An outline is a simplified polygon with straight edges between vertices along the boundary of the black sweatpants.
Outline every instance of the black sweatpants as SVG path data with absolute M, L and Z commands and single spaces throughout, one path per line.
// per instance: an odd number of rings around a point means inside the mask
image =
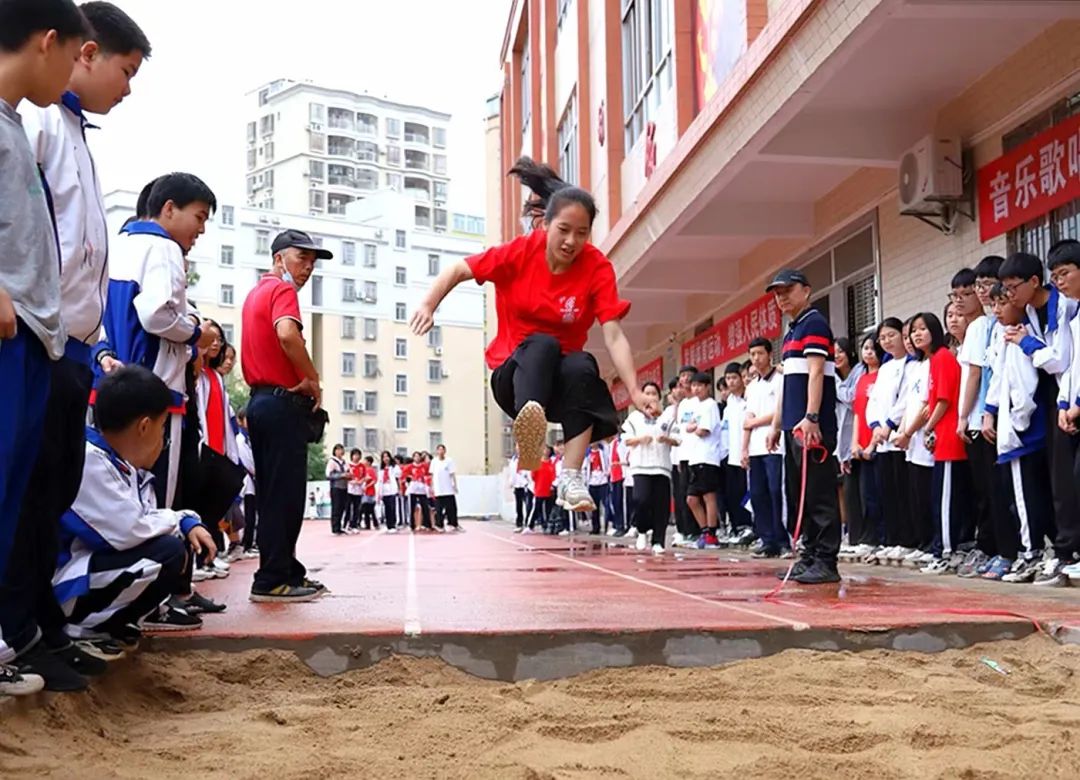
M 615 436 L 619 429 L 617 414 L 607 384 L 602 378 L 595 358 L 587 352 L 576 352 L 563 355 L 557 338 L 544 334 L 533 334 L 524 339 L 511 356 L 491 376 L 492 392 L 499 407 L 512 419 L 528 401 L 535 401 L 545 408 L 548 421 L 562 424 L 564 440 L 569 441 L 591 428 L 591 443 Z
M 1014 560 L 1021 555 L 1032 557 L 1042 552 L 1045 546 L 1045 538 L 1050 534 L 1053 527 L 1054 504 L 1051 489 L 1051 477 L 1046 450 L 1038 450 L 998 466 L 998 478 L 1010 517 L 1009 525 L 1001 529 L 999 535 L 1001 548 L 998 553 L 1009 560 Z
M 849 513 L 848 522 L 849 545 L 867 545 L 875 547 L 883 543 L 884 520 L 882 513 L 882 493 L 880 475 L 880 455 L 870 460 L 852 460 L 849 481 L 857 480 L 859 502 L 853 516 Z
M 790 432 L 785 432 L 785 456 L 784 469 L 788 510 L 788 531 L 794 535 L 800 507 L 803 507 L 801 535 L 805 543 L 804 557 L 816 559 L 835 566 L 840 546 L 841 526 L 836 481 L 838 466 L 834 453 L 836 447 L 835 434 L 823 435 L 821 444 L 828 454 L 822 463 L 818 451 L 809 452 L 807 466 L 807 476 L 804 503 L 802 493 L 803 446 L 801 439 L 797 438 Z
M 899 544 L 904 547 L 930 551 L 934 537 L 934 517 L 932 508 L 934 467 L 922 467 L 909 462 L 907 465 L 908 475 L 907 479 L 909 491 L 906 498 L 902 495 L 899 500 L 910 508 L 903 516 L 905 523 Z
M 424 494 L 409 494 L 409 514 L 410 528 L 414 520 L 417 505 L 421 508 L 421 526 L 425 528 L 432 529 L 431 507 L 429 497 L 426 493 Z
M 969 432 L 972 441 L 965 446 L 970 470 L 975 527 L 975 539 L 977 548 L 991 558 L 1001 553 L 998 547 L 998 528 L 1008 527 L 1011 523 L 1006 503 L 1001 500 L 1001 486 L 997 484 L 998 472 L 995 464 L 997 456 L 996 445 L 989 441 L 978 432 Z
M 366 501 L 366 497 L 360 496 L 359 513 L 357 523 L 363 522 L 365 530 L 369 530 L 373 527 L 378 527 L 378 521 L 376 516 L 374 499 Z
M 255 542 L 258 516 L 257 509 L 257 503 L 255 495 L 244 495 L 244 510 L 245 522 L 242 545 L 245 551 L 252 550 Z
M 969 464 L 963 461 L 938 461 L 933 468 L 933 494 L 931 512 L 934 522 L 934 537 L 931 550 L 937 556 L 947 556 L 974 541 L 975 527 L 972 511 L 972 497 Z
M 639 533 L 652 532 L 652 544 L 664 547 L 669 517 L 669 510 L 671 495 L 671 481 L 669 477 L 661 475 L 639 475 L 634 475 L 634 509 L 633 522 Z
M 516 516 L 516 527 L 522 528 L 532 512 L 532 502 L 530 499 L 531 494 L 525 487 L 514 488 Z
M 398 496 L 394 495 L 390 496 L 384 496 L 382 500 L 384 511 L 384 517 L 387 529 L 392 529 L 396 528 L 397 520 L 396 516 L 398 500 Z
M 685 537 L 694 536 L 698 534 L 700 530 L 687 502 L 690 473 L 689 461 L 682 460 L 677 466 L 673 464 L 672 477 L 672 488 L 674 495 L 674 507 L 676 530 Z
M 52 581 L 56 569 L 59 549 L 59 526 L 61 517 L 74 503 L 80 487 L 85 457 L 86 418 L 93 377 L 90 367 L 66 356 L 50 365 L 51 374 L 41 443 L 20 509 L 11 558 L 0 595 L 11 603 L 23 604 L 36 625 L 41 629 L 50 645 L 63 644 L 63 633 L 67 620 L 54 595 Z
M 736 530 L 752 526 L 752 516 L 745 506 L 748 496 L 748 484 L 747 471 L 726 461 L 721 468 L 723 468 L 725 484 L 723 493 L 725 497 L 725 502 L 729 523 L 732 530 Z
M 331 507 L 331 527 L 332 533 L 338 533 L 343 530 L 342 521 L 348 501 L 348 494 L 346 488 L 334 487 L 330 487 Z
M 443 528 L 447 526 L 454 528 L 458 528 L 458 521 L 456 495 L 448 495 L 444 496 L 435 496 L 436 527 Z
M 906 546 L 911 540 L 908 531 L 910 524 L 908 517 L 911 510 L 908 498 L 910 494 L 909 470 L 904 451 L 879 452 L 875 457 L 878 463 L 885 531 L 884 545 L 891 547 L 902 545 Z
M 347 494 L 346 499 L 345 510 L 343 513 L 343 528 L 357 529 L 360 527 L 361 513 L 362 495 L 356 494 Z

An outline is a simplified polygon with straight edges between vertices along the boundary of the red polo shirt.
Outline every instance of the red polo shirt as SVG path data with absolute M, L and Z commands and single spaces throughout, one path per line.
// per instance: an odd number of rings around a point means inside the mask
M 559 340 L 563 354 L 582 351 L 593 321 L 605 322 L 622 319 L 629 312 L 630 303 L 619 298 L 614 271 L 611 263 L 593 244 L 586 244 L 580 255 L 564 273 L 553 275 L 546 261 L 546 233 L 541 229 L 466 259 L 478 285 L 489 281 L 495 284 L 498 332 L 486 351 L 487 367 L 494 369 L 502 365 L 526 337 L 537 333 L 552 335 Z
M 961 461 L 967 459 L 965 445 L 957 433 L 959 396 L 961 370 L 958 361 L 949 349 L 941 347 L 930 357 L 930 372 L 927 404 L 931 413 L 939 401 L 944 401 L 947 405 L 946 412 L 934 429 L 936 440 L 934 458 L 936 462 Z
M 263 276 L 246 298 L 242 313 L 242 326 L 241 363 L 245 382 L 250 386 L 266 385 L 293 388 L 301 382 L 301 378 L 281 347 L 276 330 L 277 323 L 284 319 L 293 319 L 302 327 L 297 291 L 294 286 L 271 274 Z

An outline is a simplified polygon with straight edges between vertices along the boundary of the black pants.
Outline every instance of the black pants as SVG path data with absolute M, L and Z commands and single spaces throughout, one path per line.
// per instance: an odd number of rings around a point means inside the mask
M 1001 496 L 1004 500 L 1008 511 L 1009 523 L 998 530 L 997 536 L 1000 555 L 1012 561 L 1021 555 L 1033 557 L 1045 548 L 1045 539 L 1053 527 L 1053 500 L 1051 490 L 1051 476 L 1045 450 L 1039 450 L 997 466 L 997 480 L 1001 487 Z
M 409 509 L 410 527 L 414 521 L 417 505 L 421 510 L 421 527 L 432 529 L 431 507 L 429 497 L 426 493 L 423 494 L 409 494 Z
M 455 495 L 435 496 L 435 506 L 436 524 L 438 528 L 443 528 L 447 526 L 454 528 L 458 528 L 458 513 L 456 499 Z
M 840 545 L 841 529 L 836 482 L 838 466 L 834 453 L 836 445 L 835 434 L 823 436 L 822 445 L 828 454 L 822 463 L 818 460 L 817 452 L 809 452 L 804 502 L 802 494 L 802 469 L 803 449 L 801 441 L 790 432 L 785 432 L 785 479 L 789 511 L 788 516 L 789 532 L 793 533 L 801 505 L 803 509 L 801 537 L 805 540 L 804 557 L 819 560 L 835 566 Z
M 362 496 L 355 494 L 347 494 L 346 498 L 345 509 L 343 515 L 343 527 L 357 530 L 360 526 Z
M 1066 433 L 1056 425 L 1056 416 L 1051 428 L 1047 450 L 1054 505 L 1054 545 L 1056 557 L 1070 562 L 1074 555 L 1080 553 L 1080 504 L 1076 479 L 1080 476 L 1074 470 L 1077 448 L 1077 438 Z
M 398 498 L 395 494 L 391 496 L 384 496 L 382 500 L 384 511 L 384 518 L 387 529 L 392 529 L 396 528 L 397 520 L 396 516 L 397 510 Z
M 882 492 L 882 507 L 885 529 L 884 545 L 894 547 L 910 541 L 907 533 L 910 523 L 908 519 L 911 509 L 908 499 L 910 492 L 909 469 L 904 451 L 879 452 L 875 457 L 877 461 Z
M 752 526 L 752 516 L 746 507 L 749 495 L 747 471 L 726 461 L 723 465 L 724 479 L 724 493 L 728 519 L 732 531 Z
M 685 537 L 694 536 L 700 531 L 688 505 L 687 498 L 690 470 L 688 461 L 681 461 L 677 466 L 673 463 L 672 478 L 672 488 L 674 495 L 674 509 L 676 530 Z
M 253 494 L 244 496 L 244 511 L 245 523 L 242 544 L 244 550 L 251 550 L 254 546 L 258 515 L 256 498 Z
M 902 516 L 904 524 L 898 545 L 909 548 L 930 551 L 934 536 L 934 518 L 932 506 L 933 488 L 933 468 L 921 466 L 907 462 L 907 482 L 909 491 L 906 498 L 902 496 L 899 500 L 909 508 Z
M 348 499 L 347 489 L 338 487 L 330 487 L 331 507 L 331 527 L 332 533 L 340 533 L 342 530 L 342 520 Z
M 608 386 L 601 377 L 595 357 L 585 351 L 563 355 L 557 338 L 544 334 L 534 334 L 524 340 L 505 363 L 494 371 L 491 378 L 491 386 L 496 403 L 509 417 L 514 417 L 527 402 L 535 401 L 544 407 L 549 421 L 562 424 L 564 440 L 569 441 L 592 427 L 591 442 L 601 441 L 618 433 L 618 419 Z
M 601 524 L 601 509 L 606 506 L 610 488 L 609 484 L 605 483 L 600 485 L 590 485 L 588 488 L 590 495 L 595 505 L 595 509 L 590 513 L 591 525 L 591 534 L 600 534 L 604 530 Z M 608 517 L 605 509 L 604 524 L 610 524 L 612 518 Z
M 934 535 L 931 550 L 936 556 L 948 555 L 970 545 L 974 540 L 975 528 L 974 517 L 971 511 L 973 503 L 970 482 L 970 471 L 967 461 L 943 461 L 935 463 L 933 470 L 933 486 L 931 514 L 934 520 Z
M 360 497 L 358 523 L 362 521 L 366 530 L 370 530 L 373 526 L 378 528 L 378 522 L 375 510 L 375 505 L 374 500 L 368 501 L 364 497 Z
M 996 446 L 985 438 L 978 432 L 969 432 L 972 441 L 965 446 L 972 480 L 972 507 L 974 511 L 976 546 L 987 556 L 992 557 L 999 554 L 996 529 L 1009 522 L 1007 507 L 1000 499 L 1000 485 L 996 484 L 997 474 L 995 465 L 996 459 Z
M 849 513 L 848 519 L 849 527 L 849 544 L 876 546 L 884 543 L 884 520 L 882 504 L 882 491 L 880 475 L 881 467 L 880 455 L 868 460 L 852 460 L 850 480 L 858 482 L 858 506 L 854 507 L 854 514 Z
M 256 470 L 258 522 L 257 540 L 260 553 L 260 566 L 255 575 L 254 586 L 260 589 L 271 589 L 285 584 L 301 586 L 306 576 L 306 568 L 296 559 L 296 547 L 304 517 L 307 464 L 307 418 L 310 412 L 293 398 L 255 390 L 248 407 L 249 428 Z
M 0 597 L 12 604 L 22 604 L 33 621 L 43 632 L 48 642 L 53 645 L 64 642 L 63 630 L 67 620 L 54 595 L 52 581 L 56 569 L 59 550 L 59 527 L 61 516 L 74 503 L 79 491 L 85 458 L 86 416 L 93 377 L 89 366 L 66 357 L 50 364 L 51 377 L 47 398 L 42 439 L 19 511 L 13 550 Z
M 553 496 L 543 497 L 538 497 L 534 496 L 533 504 L 533 508 L 529 515 L 527 523 L 528 528 L 533 529 L 538 522 L 541 528 L 546 531 L 551 531 L 555 516 L 554 510 L 555 506 Z
M 525 487 L 514 488 L 516 516 L 516 527 L 520 528 L 524 527 L 527 518 L 531 517 L 532 511 L 532 504 L 531 495 Z
M 639 533 L 652 532 L 652 544 L 664 547 L 669 517 L 669 508 L 671 496 L 671 480 L 665 475 L 641 475 L 634 475 L 634 507 L 633 522 Z

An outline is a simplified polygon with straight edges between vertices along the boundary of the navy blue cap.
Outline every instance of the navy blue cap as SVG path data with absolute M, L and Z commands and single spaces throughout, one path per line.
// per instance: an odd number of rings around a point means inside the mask
M 784 287 L 796 284 L 801 284 L 810 288 L 810 283 L 806 276 L 800 271 L 792 269 L 781 269 L 774 277 L 766 288 L 766 292 L 770 292 L 778 287 Z

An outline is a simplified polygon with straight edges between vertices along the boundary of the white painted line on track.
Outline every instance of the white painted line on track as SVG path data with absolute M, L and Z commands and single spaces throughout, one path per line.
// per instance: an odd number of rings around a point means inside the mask
M 811 627 L 805 622 L 796 621 L 725 602 L 716 601 L 658 583 L 649 581 L 578 559 L 525 544 L 485 531 L 479 531 L 479 533 L 518 548 L 535 552 L 620 578 L 634 583 L 693 600 L 712 606 L 726 609 L 784 625 L 798 631 L 807 630 Z
M 421 625 L 419 617 L 419 604 L 416 575 L 416 563 L 415 534 L 409 534 L 406 591 L 404 625 L 404 632 L 406 636 L 419 636 L 421 632 Z

